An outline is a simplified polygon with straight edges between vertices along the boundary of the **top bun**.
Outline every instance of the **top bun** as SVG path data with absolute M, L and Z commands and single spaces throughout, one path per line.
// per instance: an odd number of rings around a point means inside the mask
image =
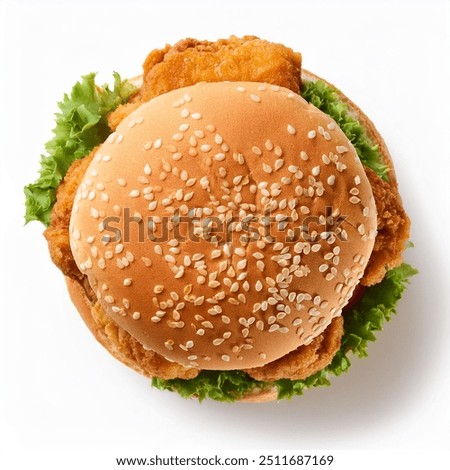
M 259 367 L 275 360 L 304 344 L 308 344 L 327 327 L 347 303 L 365 268 L 374 244 L 377 216 L 371 188 L 354 148 L 332 119 L 286 88 L 252 82 L 203 83 L 169 92 L 144 104 L 122 121 L 116 130 L 97 151 L 77 192 L 70 224 L 71 247 L 79 269 L 85 274 L 105 311 L 144 346 L 177 363 L 202 369 L 225 370 Z

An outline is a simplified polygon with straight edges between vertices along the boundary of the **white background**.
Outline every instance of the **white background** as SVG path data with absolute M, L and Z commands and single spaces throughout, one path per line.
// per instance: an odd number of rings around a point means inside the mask
M 449 234 L 450 108 L 449 97 L 450 19 L 447 1 L 406 2 L 294 1 L 149 2 L 124 0 L 105 2 L 0 1 L 1 62 L 0 111 L 1 213 L 0 348 L 0 455 L 7 459 L 27 453 L 39 463 L 61 451 L 69 459 L 101 451 L 106 456 L 95 468 L 115 468 L 113 458 L 124 449 L 135 449 L 134 456 L 202 449 L 210 451 L 276 449 L 450 450 L 450 383 Z M 371 347 L 369 359 L 355 360 L 349 373 L 333 380 L 333 387 L 314 390 L 289 402 L 254 405 L 185 401 L 176 395 L 150 388 L 149 382 L 110 357 L 93 339 L 69 301 L 61 273 L 50 262 L 39 222 L 23 226 L 23 186 L 36 178 L 40 153 L 51 134 L 56 103 L 82 74 L 98 70 L 100 82 L 108 81 L 115 69 L 124 77 L 137 75 L 148 51 L 185 37 L 214 40 L 232 34 L 252 34 L 285 44 L 303 53 L 303 66 L 337 85 L 373 119 L 393 153 L 404 203 L 412 219 L 412 238 L 416 247 L 406 253 L 406 259 L 421 270 L 414 279 L 394 319 Z M 25 468 L 21 463 L 10 460 L 6 468 Z M 54 468 L 72 468 L 67 462 Z

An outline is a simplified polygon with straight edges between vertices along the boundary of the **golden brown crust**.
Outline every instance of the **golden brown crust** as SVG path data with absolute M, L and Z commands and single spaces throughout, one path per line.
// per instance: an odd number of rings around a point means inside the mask
M 212 82 L 223 81 L 248 81 L 269 83 L 285 87 L 299 94 L 300 84 L 300 77 L 301 55 L 282 45 L 265 41 L 253 36 L 245 36 L 241 38 L 232 36 L 228 39 L 221 39 L 215 42 L 201 41 L 189 38 L 178 42 L 172 47 L 167 45 L 164 49 L 153 50 L 146 59 L 143 66 L 143 84 L 135 96 L 125 105 L 121 106 L 109 116 L 109 126 L 114 130 L 123 118 L 142 104 L 157 96 L 175 89 L 192 85 L 202 81 Z
M 259 381 L 274 381 L 285 378 L 293 380 L 303 380 L 330 364 L 335 354 L 339 350 L 343 333 L 343 317 L 336 317 L 323 333 L 314 339 L 310 345 L 303 346 L 281 358 L 264 366 L 258 368 L 243 370 L 253 378 Z
M 366 173 L 372 186 L 372 189 L 376 203 L 378 216 L 377 221 L 377 227 L 378 231 L 373 251 L 361 282 L 364 286 L 370 286 L 381 282 L 385 275 L 387 270 L 399 266 L 402 262 L 405 244 L 409 238 L 410 221 L 403 208 L 400 196 L 397 190 L 393 190 L 392 183 L 381 180 L 375 172 L 366 167 Z
M 85 276 L 80 272 L 74 260 L 70 245 L 68 228 L 74 200 L 74 196 L 79 185 L 91 161 L 96 149 L 94 149 L 87 157 L 73 162 L 57 190 L 56 197 L 56 202 L 52 210 L 50 224 L 43 234 L 47 240 L 51 258 L 55 265 L 62 271 L 64 275 L 81 282 Z

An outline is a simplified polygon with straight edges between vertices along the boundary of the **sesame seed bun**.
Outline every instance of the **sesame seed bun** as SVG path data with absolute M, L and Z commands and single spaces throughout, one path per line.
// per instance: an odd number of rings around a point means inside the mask
M 86 274 L 102 308 L 116 323 L 146 348 L 183 367 L 216 370 L 247 369 L 265 365 L 312 341 L 341 313 L 363 273 L 373 248 L 377 222 L 375 203 L 364 169 L 351 144 L 333 120 L 287 89 L 251 82 L 220 82 L 199 84 L 170 92 L 145 103 L 123 120 L 97 152 L 76 195 L 70 225 L 71 248 L 79 269 Z

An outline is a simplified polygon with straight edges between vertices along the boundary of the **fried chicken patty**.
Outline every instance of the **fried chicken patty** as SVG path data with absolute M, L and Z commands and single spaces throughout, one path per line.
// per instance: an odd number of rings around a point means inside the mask
M 330 324 L 323 333 L 315 338 L 309 345 L 305 345 L 297 349 L 277 360 L 258 368 L 243 370 L 253 378 L 260 381 L 273 381 L 286 378 L 293 380 L 300 380 L 305 379 L 328 365 L 340 347 L 343 333 L 343 318 L 341 316 L 333 319 Z
M 375 285 L 383 280 L 387 270 L 399 266 L 402 262 L 402 254 L 405 248 L 405 244 L 409 237 L 410 223 L 409 219 L 403 207 L 396 183 L 382 180 L 373 170 L 365 167 L 365 171 L 371 185 L 377 210 L 377 234 L 372 254 L 370 258 L 363 277 L 360 283 L 365 286 Z
M 174 46 L 152 51 L 144 62 L 143 85 L 127 104 L 118 107 L 108 118 L 109 126 L 113 131 L 121 120 L 144 102 L 171 90 L 204 81 L 240 80 L 265 82 L 285 87 L 299 94 L 301 55 L 284 46 L 270 43 L 251 36 L 240 38 L 233 37 L 215 42 L 199 41 L 188 39 L 179 42 Z M 97 338 L 115 357 L 145 375 L 163 378 L 193 378 L 200 373 L 198 369 L 184 367 L 169 361 L 153 351 L 146 351 L 141 344 L 108 317 L 98 303 L 85 275 L 81 273 L 76 265 L 70 248 L 69 235 L 69 224 L 75 194 L 96 149 L 90 155 L 73 163 L 57 191 L 57 201 L 52 211 L 51 222 L 45 233 L 52 260 L 64 275 L 80 284 L 90 302 L 90 317 L 84 319 Z M 361 283 L 366 286 L 381 282 L 387 269 L 400 265 L 405 242 L 409 233 L 409 221 L 403 209 L 396 183 L 382 181 L 373 171 L 366 168 L 375 199 L 378 213 L 378 231 L 373 252 Z M 256 380 L 303 379 L 322 369 L 330 363 L 340 346 L 343 329 L 343 318 L 336 318 L 309 346 L 302 346 L 283 357 L 265 366 L 245 371 Z
M 253 36 L 245 36 L 241 38 L 232 36 L 228 39 L 222 39 L 215 42 L 201 41 L 189 38 L 178 42 L 172 47 L 168 45 L 163 49 L 153 50 L 147 57 L 143 65 L 143 85 L 127 104 L 119 106 L 108 118 L 109 127 L 114 130 L 120 121 L 143 103 L 157 96 L 175 89 L 192 85 L 204 81 L 208 82 L 229 81 L 244 81 L 263 82 L 285 87 L 299 94 L 300 86 L 301 55 L 280 44 L 271 43 Z

